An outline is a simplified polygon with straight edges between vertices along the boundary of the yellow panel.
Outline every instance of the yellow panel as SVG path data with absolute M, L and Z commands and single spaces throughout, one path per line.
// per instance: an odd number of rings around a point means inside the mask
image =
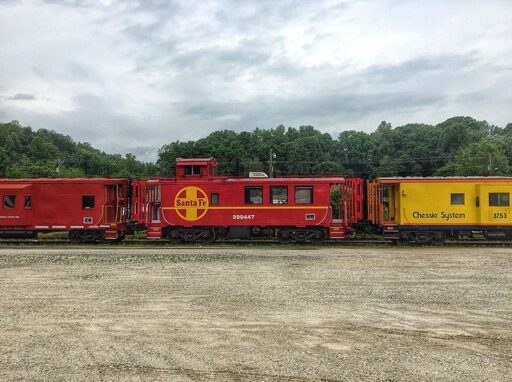
M 510 200 L 510 194 L 512 190 L 512 185 L 498 184 L 482 184 L 480 187 L 480 202 L 481 224 L 484 225 L 508 225 L 512 224 L 512 211 L 510 206 L 489 206 L 489 193 L 509 193 L 509 202 Z
M 400 200 L 398 204 L 400 207 L 400 225 L 479 225 L 479 210 L 476 206 L 477 188 L 477 183 L 459 182 L 451 182 L 447 179 L 438 183 L 430 182 L 408 182 L 400 184 L 399 196 Z M 464 205 L 451 205 L 451 193 L 464 194 Z

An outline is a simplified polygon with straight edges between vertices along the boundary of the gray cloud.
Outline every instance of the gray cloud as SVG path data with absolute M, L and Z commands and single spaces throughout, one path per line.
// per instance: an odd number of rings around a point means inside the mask
M 306 123 L 310 121 L 324 121 L 332 118 L 351 122 L 363 117 L 371 110 L 375 115 L 398 109 L 404 110 L 406 109 L 413 110 L 424 107 L 434 107 L 446 101 L 445 97 L 441 94 L 428 94 L 420 95 L 412 93 L 397 93 L 393 92 L 378 94 L 327 94 L 320 97 L 314 96 L 291 99 L 282 99 L 276 98 L 255 100 L 254 102 L 222 102 L 202 103 L 194 105 L 182 104 L 183 112 L 189 114 L 199 120 L 222 120 L 225 126 L 235 130 L 245 129 L 258 126 L 273 126 L 291 121 L 297 125 Z M 223 120 L 226 116 L 233 116 L 231 120 Z
M 0 40 L 4 48 L 0 76 L 0 119 L 17 120 L 32 127 L 54 129 L 109 152 L 131 152 L 144 159 L 155 160 L 157 149 L 172 140 L 197 139 L 216 129 L 230 128 L 237 131 L 271 127 L 309 124 L 335 135 L 342 129 L 373 130 L 383 118 L 396 125 L 408 122 L 436 123 L 454 115 L 471 115 L 501 126 L 512 120 L 510 109 L 512 95 L 507 86 L 512 80 L 511 5 L 508 1 L 493 0 L 486 3 L 486 19 L 481 18 L 481 4 L 475 0 L 468 0 L 463 8 L 437 0 L 429 2 L 414 0 L 405 2 L 353 0 L 326 1 L 223 0 L 196 3 L 163 0 L 131 1 L 70 0 L 64 1 L 47 0 L 32 2 L 0 2 Z
M 36 100 L 36 98 L 34 94 L 28 93 L 17 93 L 12 96 L 6 98 L 9 100 L 23 100 L 21 101 L 28 100 Z
M 470 52 L 466 54 L 434 56 L 430 57 L 420 57 L 393 65 L 375 65 L 370 67 L 365 71 L 364 76 L 369 80 L 377 82 L 394 83 L 398 81 L 405 81 L 410 80 L 417 76 L 432 75 L 445 75 L 448 73 L 456 73 L 472 67 L 479 62 L 480 58 L 478 52 Z

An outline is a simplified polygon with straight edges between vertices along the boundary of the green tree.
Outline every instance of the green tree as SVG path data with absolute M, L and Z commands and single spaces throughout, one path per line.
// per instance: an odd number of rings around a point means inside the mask
M 52 163 L 48 162 L 40 162 L 36 163 L 24 162 L 25 163 L 16 164 L 9 167 L 7 171 L 6 176 L 10 178 L 19 178 L 42 177 L 56 177 L 55 167 Z
M 53 144 L 46 141 L 40 136 L 36 136 L 30 143 L 30 157 L 35 160 L 42 160 L 55 159 L 58 154 L 58 149 Z
M 22 177 L 43 176 L 56 176 L 57 159 L 61 164 L 60 176 L 103 176 L 107 177 L 122 173 L 135 177 L 141 177 L 156 174 L 156 168 L 154 164 L 148 164 L 140 162 L 131 153 L 124 157 L 118 154 L 111 155 L 96 149 L 85 143 L 76 143 L 69 137 L 50 130 L 42 129 L 34 131 L 29 127 L 22 127 L 16 120 L 8 123 L 0 123 L 0 176 Z
M 315 175 L 346 175 L 346 172 L 341 165 L 335 162 L 331 161 L 325 161 L 315 165 L 312 169 L 312 173 Z
M 379 162 L 378 166 L 374 169 L 373 178 L 378 177 L 384 177 L 399 176 L 399 164 L 397 160 L 392 158 L 386 154 Z
M 481 176 L 504 175 L 508 175 L 510 172 L 509 162 L 501 142 L 495 138 L 487 138 L 469 145 L 460 149 L 454 160 L 450 162 L 436 171 L 436 175 L 445 176 Z
M 345 131 L 339 134 L 335 147 L 334 159 L 338 162 L 343 164 L 343 167 L 351 171 L 356 176 L 367 177 L 373 172 L 373 163 L 375 159 L 377 145 L 370 135 L 364 132 L 357 132 L 352 130 L 350 131 Z

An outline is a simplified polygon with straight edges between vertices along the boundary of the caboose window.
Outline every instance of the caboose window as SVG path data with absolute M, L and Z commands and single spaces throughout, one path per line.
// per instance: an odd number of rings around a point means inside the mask
M 217 193 L 211 193 L 211 204 L 214 205 L 218 205 L 219 203 L 219 194 Z
M 4 208 L 7 209 L 14 209 L 15 207 L 15 195 L 4 195 Z
M 185 166 L 185 175 L 200 175 L 201 166 L 197 165 L 192 165 L 188 166 Z
M 95 205 L 95 197 L 90 195 L 86 195 L 82 196 L 82 208 L 85 209 L 93 209 Z
M 263 191 L 262 187 L 246 187 L 245 190 L 245 203 L 248 204 L 262 204 L 263 200 Z
M 161 186 L 159 185 L 153 185 L 149 186 L 149 201 L 153 203 L 157 203 L 161 202 Z
M 160 222 L 160 204 L 153 204 L 151 208 L 152 208 L 152 222 Z
M 489 206 L 510 206 L 509 193 L 489 193 Z
M 451 205 L 464 205 L 465 203 L 465 197 L 464 193 L 452 193 L 451 196 Z
M 271 204 L 287 204 L 288 202 L 288 188 L 285 186 L 280 186 L 276 187 L 270 187 L 270 200 Z
M 32 205 L 32 197 L 30 195 L 26 195 L 25 198 L 24 208 L 27 209 L 31 209 Z
M 312 204 L 313 202 L 313 187 L 311 186 L 297 186 L 295 189 L 295 204 Z

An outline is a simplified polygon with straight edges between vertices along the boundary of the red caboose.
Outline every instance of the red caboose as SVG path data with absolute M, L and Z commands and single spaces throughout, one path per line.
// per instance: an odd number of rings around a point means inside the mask
M 213 241 L 218 238 L 276 237 L 282 241 L 321 241 L 325 238 L 344 238 L 346 233 L 353 225 L 362 219 L 362 180 L 339 177 L 288 177 L 270 178 L 264 177 L 234 178 L 216 175 L 217 163 L 213 158 L 201 159 L 183 159 L 177 158 L 176 178 L 157 178 L 145 181 L 135 181 L 133 185 L 132 208 L 132 219 L 148 229 L 148 238 L 158 239 L 165 237 L 172 241 Z M 339 205 L 333 209 L 331 205 L 331 194 L 335 189 L 339 189 L 340 197 Z M 333 210 L 338 210 L 338 216 L 334 216 Z
M 102 240 L 116 240 L 123 237 L 127 229 L 127 223 L 129 202 L 128 198 L 129 182 L 125 179 L 103 179 L 99 178 L 83 179 L 56 179 L 0 179 L 0 237 L 36 237 L 39 232 L 68 231 L 71 241 L 92 242 Z

